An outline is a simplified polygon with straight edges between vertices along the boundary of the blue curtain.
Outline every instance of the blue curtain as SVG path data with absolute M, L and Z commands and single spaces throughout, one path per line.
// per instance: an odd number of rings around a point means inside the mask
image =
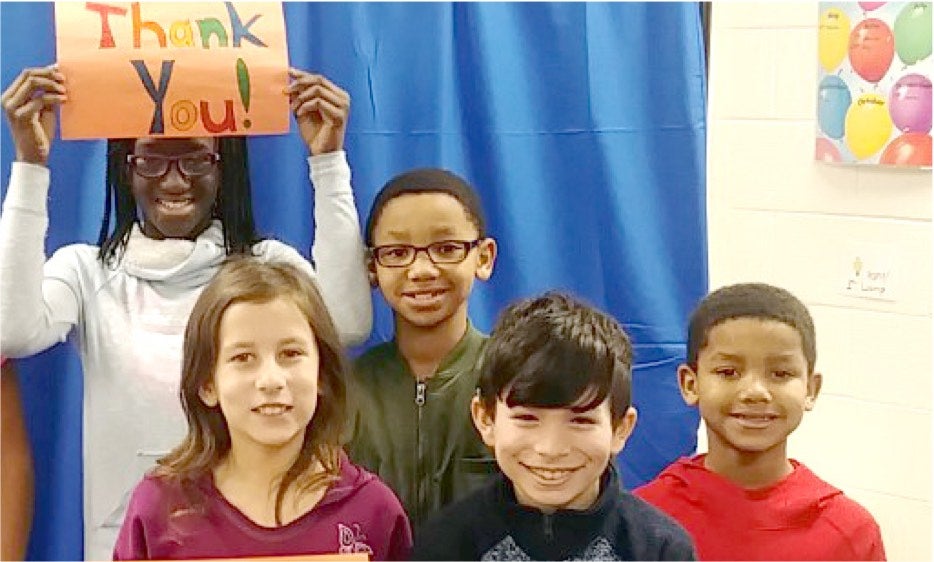
M 695 449 L 698 416 L 683 404 L 676 388 L 675 369 L 684 356 L 685 323 L 692 306 L 706 292 L 705 153 L 705 82 L 703 38 L 697 3 L 285 3 L 291 65 L 326 74 L 350 93 L 353 101 L 347 143 L 361 221 L 381 185 L 394 174 L 416 166 L 442 166 L 465 176 L 480 192 L 501 251 L 492 281 L 477 286 L 470 305 L 474 324 L 487 331 L 505 303 L 552 288 L 566 289 L 614 314 L 624 323 L 635 343 L 634 400 L 640 414 L 636 430 L 619 459 L 625 484 L 632 488 L 650 479 L 670 461 Z M 81 376 L 79 363 L 71 346 L 62 346 L 18 363 L 36 464 L 37 506 L 30 559 L 71 559 L 81 557 Z M 291 135 L 250 139 L 255 208 L 259 229 L 307 252 L 311 242 L 311 196 L 306 177 L 305 150 L 294 128 Z M 103 208 L 104 143 L 58 141 L 53 149 L 48 250 L 76 241 L 95 242 Z M 52 4 L 2 3 L 2 84 L 6 88 L 22 68 L 55 61 Z M 370 344 L 391 338 L 391 312 L 375 294 L 376 320 Z M 3 190 L 14 154 L 8 129 L 2 128 Z

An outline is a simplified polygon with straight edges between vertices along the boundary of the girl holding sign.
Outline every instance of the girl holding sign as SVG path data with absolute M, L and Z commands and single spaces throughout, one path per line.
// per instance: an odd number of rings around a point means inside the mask
M 275 240 L 259 240 L 253 222 L 245 139 L 241 138 L 146 138 L 108 141 L 108 199 L 98 246 L 76 244 L 63 247 L 47 259 L 43 245 L 48 228 L 47 198 L 51 171 L 46 167 L 56 125 L 55 108 L 68 99 L 65 76 L 54 66 L 25 69 L 1 95 L 16 152 L 0 224 L 0 290 L 7 298 L 0 300 L 0 338 L 5 356 L 22 357 L 37 353 L 73 335 L 81 355 L 84 374 L 84 484 L 85 558 L 109 559 L 125 511 L 130 489 L 184 434 L 185 421 L 177 402 L 183 331 L 194 302 L 229 254 L 251 254 L 264 261 L 289 263 L 309 274 L 317 283 L 344 345 L 365 340 L 371 325 L 370 291 L 364 266 L 364 251 L 343 143 L 350 103 L 348 94 L 322 76 L 291 69 L 292 82 L 286 90 L 302 136 L 311 154 L 309 158 L 315 201 L 315 237 L 311 252 L 316 268 L 291 247 Z M 108 227 L 111 206 L 115 220 L 113 231 Z
M 289 265 L 264 263 L 249 257 L 225 265 L 196 301 L 185 332 L 180 399 L 188 419 L 188 435 L 135 489 L 114 550 L 114 559 L 182 559 L 358 553 L 372 560 L 407 560 L 413 543 L 408 520 L 398 499 L 378 477 L 352 464 L 341 448 L 341 433 L 346 417 L 346 363 L 333 325 L 319 293 L 306 274 Z

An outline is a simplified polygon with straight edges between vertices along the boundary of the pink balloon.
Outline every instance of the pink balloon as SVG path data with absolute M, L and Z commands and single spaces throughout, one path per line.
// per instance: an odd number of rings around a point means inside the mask
M 841 162 L 842 158 L 840 153 L 836 146 L 829 140 L 819 136 L 816 140 L 815 149 L 815 160 L 826 162 Z
M 878 82 L 887 72 L 894 56 L 895 48 L 894 37 L 891 30 L 887 24 L 879 19 L 871 18 L 861 22 L 851 31 L 849 41 L 849 57 L 852 67 L 861 77 L 870 82 Z
M 880 157 L 879 163 L 906 166 L 932 166 L 932 138 L 929 134 L 917 133 L 905 133 L 892 141 L 885 149 Z
M 932 124 L 932 81 L 921 74 L 909 74 L 902 77 L 893 85 L 889 97 L 889 112 L 895 127 L 904 132 L 930 132 Z
M 871 11 L 876 9 L 880 7 L 887 2 L 858 2 L 859 6 L 865 11 Z

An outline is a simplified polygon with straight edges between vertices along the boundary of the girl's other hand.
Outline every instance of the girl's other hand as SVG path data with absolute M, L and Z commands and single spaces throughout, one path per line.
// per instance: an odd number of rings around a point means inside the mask
M 312 155 L 317 155 L 342 150 L 350 108 L 350 97 L 348 93 L 321 75 L 309 73 L 292 67 L 288 72 L 294 81 L 284 90 L 289 96 L 291 108 L 295 116 L 300 132 Z
M 11 131 L 16 150 L 16 161 L 43 165 L 47 163 L 56 124 L 55 107 L 66 100 L 66 90 L 64 84 L 64 77 L 58 69 L 56 64 L 44 67 L 24 69 L 2 95 L 2 103 Z

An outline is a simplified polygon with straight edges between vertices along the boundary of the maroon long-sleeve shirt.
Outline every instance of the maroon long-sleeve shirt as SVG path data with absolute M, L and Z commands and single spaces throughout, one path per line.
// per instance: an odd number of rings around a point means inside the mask
M 206 476 L 196 485 L 203 498 L 198 511 L 183 512 L 187 501 L 178 486 L 153 476 L 146 476 L 135 489 L 114 549 L 114 560 L 139 559 L 230 558 L 249 556 L 276 556 L 364 552 L 373 560 L 406 560 L 410 555 L 412 540 L 409 522 L 400 503 L 391 490 L 374 475 L 354 465 L 342 453 L 340 479 L 333 483 L 320 502 L 309 512 L 289 524 L 274 529 L 257 525 L 224 498 L 214 485 L 211 476 Z

